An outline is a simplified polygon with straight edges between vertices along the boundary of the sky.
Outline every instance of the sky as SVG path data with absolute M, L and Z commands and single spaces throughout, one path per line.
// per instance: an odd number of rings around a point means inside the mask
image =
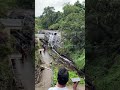
M 35 0 L 35 15 L 36 17 L 41 15 L 43 12 L 45 7 L 50 6 L 51 8 L 51 6 L 55 8 L 55 11 L 62 11 L 62 9 L 66 2 L 67 3 L 74 4 L 77 0 Z M 81 3 L 86 0 L 79 0 L 77 1 L 81 1 L 79 2 Z

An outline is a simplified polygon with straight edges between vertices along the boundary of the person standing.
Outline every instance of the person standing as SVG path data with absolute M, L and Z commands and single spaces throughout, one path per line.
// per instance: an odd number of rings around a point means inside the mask
M 69 74 L 67 69 L 63 67 L 61 68 L 60 68 L 58 72 L 57 81 L 58 81 L 55 87 L 52 87 L 47 90 L 68 90 L 68 87 L 67 89 L 66 85 L 69 79 Z M 73 84 L 73 90 L 77 90 L 77 88 L 78 82 L 77 82 Z

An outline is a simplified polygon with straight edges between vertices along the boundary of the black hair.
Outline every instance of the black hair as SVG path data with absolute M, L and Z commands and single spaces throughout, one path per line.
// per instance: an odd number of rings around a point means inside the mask
M 54 33 L 54 35 L 57 35 L 57 33 Z
M 58 72 L 58 78 L 57 79 L 59 84 L 62 85 L 66 85 L 66 83 L 67 83 L 69 79 L 69 75 L 68 70 L 64 68 L 60 68 Z

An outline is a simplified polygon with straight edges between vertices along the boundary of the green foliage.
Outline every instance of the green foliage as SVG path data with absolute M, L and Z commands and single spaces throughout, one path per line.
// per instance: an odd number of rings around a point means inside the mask
M 57 81 L 58 68 L 54 68 L 54 69 L 53 73 L 54 71 L 53 80 L 53 86 L 56 85 Z
M 52 25 L 48 28 L 51 30 L 58 30 L 60 25 L 57 23 Z
M 62 40 L 64 44 L 63 48 L 59 49 L 59 50 L 61 54 L 65 53 L 63 54 L 70 56 L 74 61 L 76 63 L 80 62 L 81 63 L 80 67 L 81 69 L 84 65 L 85 60 L 84 59 L 83 60 L 84 56 L 85 55 L 78 51 L 82 51 L 80 50 L 84 49 L 85 41 L 85 14 L 84 5 L 81 4 L 77 1 L 74 5 L 66 4 L 63 8 L 64 12 L 63 13 L 59 12 L 55 12 L 53 7 L 47 7 L 45 8 L 43 14 L 40 16 L 41 17 L 36 19 L 36 25 L 42 27 L 44 29 L 48 28 L 50 29 L 57 30 L 57 29 L 61 30 L 63 34 L 62 36 L 63 36 Z M 38 21 L 40 21 L 39 23 L 38 25 Z M 78 65 L 77 65 L 78 67 L 80 66 Z M 36 29 L 38 28 L 37 26 Z
M 64 34 L 63 34 L 65 39 L 64 40 L 64 47 L 62 51 L 61 49 L 62 53 L 63 53 L 74 60 L 75 63 L 78 68 L 79 69 L 80 69 L 84 68 L 85 62 L 85 51 L 82 49 L 84 49 L 85 41 L 85 31 L 84 27 L 85 27 L 84 13 L 85 15 L 84 11 L 82 11 L 78 13 L 77 12 L 75 13 L 71 13 L 66 16 L 66 18 L 64 18 L 64 20 L 59 21 L 61 22 L 60 27 L 63 33 L 64 32 Z
M 93 80 L 95 87 L 96 85 L 97 90 L 112 90 L 116 89 L 114 90 L 119 90 L 118 87 L 119 89 L 120 77 L 120 71 L 119 73 L 120 69 L 120 67 L 119 63 L 120 65 L 120 61 L 119 58 L 120 60 L 120 55 L 118 55 L 115 59 L 115 63 L 112 65 L 110 69 L 108 69 L 105 67 L 108 62 L 107 59 L 108 61 L 108 57 L 105 58 L 104 56 L 104 58 L 102 57 L 95 59 L 97 60 L 88 64 L 92 64 L 87 67 L 87 68 L 91 68 L 88 70 L 86 70 L 87 73 L 91 75 L 91 71 L 92 72 L 92 76 L 91 77 Z M 102 62 L 99 62 L 100 61 Z
M 80 12 L 80 8 L 74 5 L 73 5 L 68 4 L 63 7 L 64 12 L 64 16 L 68 15 L 72 13 L 79 13 Z
M 62 13 L 58 11 L 59 12 L 55 12 L 54 10 L 54 7 L 49 7 L 49 6 L 45 8 L 44 7 L 44 12 L 43 13 L 40 17 L 36 17 L 35 26 L 36 24 L 36 28 L 37 30 L 39 26 L 40 28 L 38 29 L 49 29 L 47 28 L 52 29 L 58 29 L 58 26 L 60 25 L 56 24 L 62 17 Z M 54 24 L 55 24 L 55 25 L 54 26 Z
M 49 7 L 49 6 L 45 8 L 43 14 L 38 18 L 36 18 L 36 31 L 38 28 L 38 26 L 42 28 L 43 29 L 60 30 L 62 33 L 62 40 L 63 46 L 61 48 L 57 48 L 58 52 L 60 52 L 60 54 L 62 54 L 72 59 L 75 64 L 76 65 L 78 69 L 83 69 L 85 64 L 85 53 L 84 49 L 85 43 L 85 8 L 84 4 L 79 3 L 79 1 L 77 1 L 74 5 L 68 4 L 66 4 L 63 8 L 63 12 L 55 12 L 55 11 L 53 7 Z M 56 82 L 56 77 L 55 80 Z
M 69 76 L 70 80 L 68 81 L 68 85 L 71 84 L 69 85 L 73 84 L 73 81 L 72 83 L 71 78 L 75 78 L 79 77 L 75 71 L 69 71 Z M 85 82 L 83 78 L 79 78 L 81 79 L 79 83 L 81 84 L 85 84 Z
M 84 6 L 79 3 L 78 4 L 82 5 L 81 6 L 74 4 L 76 5 L 72 5 L 68 4 L 65 6 L 64 5 L 64 9 L 63 7 L 64 11 L 63 15 L 65 15 L 65 17 L 59 21 L 60 25 L 60 29 L 61 29 L 63 33 L 64 31 L 63 37 L 65 38 L 64 41 L 64 49 L 63 53 L 65 50 L 65 52 L 70 54 L 69 56 L 71 56 L 71 51 L 72 52 L 76 51 L 75 52 L 76 54 L 78 49 L 79 51 L 84 48 L 85 42 L 85 28 L 84 30 L 85 24 L 85 15 Z
M 80 50 L 82 51 L 77 51 L 74 53 L 73 53 L 71 57 L 74 61 L 76 65 L 79 70 L 84 68 L 85 64 L 85 50 Z
M 36 34 L 38 30 L 39 31 L 41 28 L 42 30 L 41 21 L 38 16 L 37 18 L 36 16 L 35 21 L 35 32 Z
M 93 0 L 89 1 L 89 0 L 86 3 L 87 7 L 86 8 L 86 30 L 86 45 L 87 52 L 89 48 L 89 52 L 85 55 L 87 56 L 86 61 L 86 74 L 90 76 L 92 79 L 94 83 L 96 90 L 119 90 L 120 86 L 117 84 L 120 83 L 119 62 L 120 61 L 119 54 L 119 46 L 117 46 L 119 41 L 120 41 L 119 36 L 120 35 L 119 26 L 120 22 L 118 22 L 120 18 L 118 12 L 120 9 L 119 7 L 120 3 L 118 0 L 115 1 L 111 0 L 110 1 L 106 0 Z
M 59 11 L 57 12 L 54 11 L 54 7 L 49 7 L 49 6 L 45 8 L 43 13 L 41 17 L 40 15 L 41 25 L 44 29 L 48 29 L 51 25 L 56 23 L 60 18 L 61 13 Z

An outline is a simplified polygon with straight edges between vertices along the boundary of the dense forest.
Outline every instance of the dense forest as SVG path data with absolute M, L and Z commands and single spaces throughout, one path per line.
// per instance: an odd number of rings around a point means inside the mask
M 120 1 L 118 0 L 87 0 L 86 3 L 86 25 L 86 47 L 86 64 L 85 68 L 86 74 L 87 76 L 88 74 L 91 78 L 91 80 L 95 87 L 95 90 L 119 90 L 120 86 L 119 87 L 120 83 L 120 52 L 120 37 L 119 39 L 120 31 L 120 25 L 119 27 L 120 21 L 120 16 L 119 18 L 120 12 Z M 86 75 L 86 77 L 86 81 L 90 80 Z
M 49 7 L 44 8 L 44 12 L 43 13 L 40 17 L 36 17 L 35 20 L 35 27 L 36 33 L 39 30 L 45 29 L 52 30 L 58 30 L 62 32 L 62 39 L 63 47 L 58 50 L 60 54 L 65 56 L 71 59 L 75 64 L 79 70 L 84 68 L 85 62 L 85 52 L 84 48 L 85 44 L 85 7 L 84 3 L 80 4 L 78 0 L 74 5 L 69 4 L 69 3 L 64 6 L 63 8 L 63 12 L 57 11 L 56 13 L 54 7 Z

